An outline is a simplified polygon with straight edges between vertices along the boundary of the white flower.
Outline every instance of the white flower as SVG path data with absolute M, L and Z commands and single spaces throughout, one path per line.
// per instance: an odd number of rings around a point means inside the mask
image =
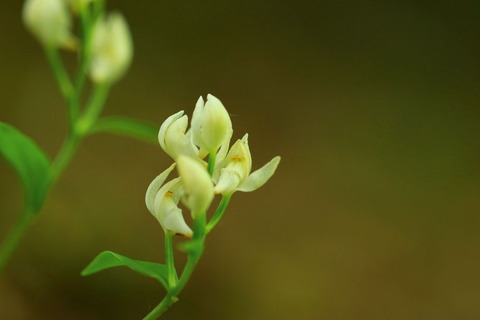
M 112 83 L 118 80 L 124 73 L 129 66 L 131 62 L 133 54 L 133 47 L 128 24 L 120 13 L 110 13 L 107 18 L 102 17 L 96 24 L 93 30 L 92 40 L 91 57 L 90 74 L 93 80 L 98 83 Z
M 190 131 L 186 133 L 185 132 L 188 125 L 188 117 L 182 114 L 185 112 L 181 111 L 166 119 L 161 126 L 159 132 L 158 137 L 160 145 L 164 151 L 174 159 L 174 160 L 181 154 L 191 157 L 198 157 L 198 150 L 192 142 Z
M 198 160 L 182 155 L 180 155 L 177 159 L 178 170 L 180 175 L 185 193 L 182 199 L 184 204 L 191 210 L 192 216 L 195 219 L 198 214 L 205 214 L 211 203 L 214 197 L 213 184 L 205 166 Z
M 228 113 L 220 100 L 208 93 L 207 97 L 207 101 L 205 104 L 202 97 L 199 98 L 193 113 L 192 120 L 192 137 L 194 144 L 200 148 L 200 157 L 202 158 L 211 153 L 215 153 L 225 140 L 230 140 L 232 129 L 232 124 Z
M 167 232 L 171 232 L 182 235 L 186 237 L 191 238 L 193 234 L 192 230 L 188 226 L 185 221 L 182 214 L 182 210 L 178 208 L 178 204 L 184 192 L 183 191 L 180 178 L 176 178 L 168 182 L 164 186 L 163 184 L 166 179 L 175 166 L 175 163 L 166 170 L 156 177 L 148 187 L 145 200 L 147 208 L 159 222 L 163 229 Z
M 275 157 L 261 168 L 250 174 L 252 166 L 252 160 L 248 144 L 248 133 L 242 139 L 237 141 L 231 148 L 225 158 L 219 160 L 215 169 L 214 176 L 214 181 L 216 181 L 215 192 L 230 197 L 236 191 L 250 192 L 259 188 L 268 181 L 275 171 L 280 161 L 280 156 Z
M 43 46 L 56 48 L 59 47 L 74 49 L 76 43 L 74 38 L 70 31 L 72 23 L 70 13 L 64 0 L 27 0 L 24 5 L 22 15 L 23 21 L 26 26 L 34 35 L 38 39 Z

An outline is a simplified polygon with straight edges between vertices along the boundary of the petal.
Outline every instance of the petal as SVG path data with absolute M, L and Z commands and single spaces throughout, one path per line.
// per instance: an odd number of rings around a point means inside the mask
M 229 114 L 219 99 L 209 94 L 205 103 L 201 97 L 200 97 L 195 108 L 192 119 L 192 129 L 193 141 L 200 149 L 201 158 L 205 156 L 209 153 L 217 152 L 219 147 L 221 146 L 225 139 L 229 138 L 230 131 L 232 126 Z
M 229 165 L 227 168 L 222 169 L 218 182 L 213 190 L 217 194 L 221 194 L 227 196 L 231 196 L 237 189 L 242 183 L 242 178 L 239 173 L 239 170 L 234 170 L 237 168 L 232 168 L 231 169 Z
M 200 148 L 200 154 L 202 158 L 206 156 L 207 153 L 202 146 L 201 135 L 204 111 L 204 106 L 205 104 L 202 96 L 200 96 L 196 103 L 196 105 L 192 115 L 191 123 L 192 139 L 193 143 Z
M 225 167 L 226 165 L 225 161 L 228 151 L 231 138 L 233 134 L 233 130 L 231 128 L 228 134 L 228 138 L 224 140 L 224 141 L 219 150 L 216 157 L 215 167 L 212 179 L 216 184 L 218 180 L 220 175 L 221 169 Z
M 170 231 L 176 234 L 182 235 L 188 238 L 192 238 L 193 232 L 186 223 L 183 217 L 181 209 L 180 210 L 177 206 L 176 210 L 172 210 L 168 212 L 168 213 L 163 220 L 163 224 L 162 226 L 165 230 Z
M 192 233 L 191 229 L 188 226 L 183 218 L 182 211 L 177 205 L 180 198 L 183 194 L 183 192 L 180 178 L 175 178 L 162 186 L 155 196 L 154 207 L 154 215 L 164 230 L 183 235 L 187 237 L 191 237 Z
M 184 111 L 182 110 L 172 115 L 165 120 L 162 124 L 159 131 L 158 137 L 160 145 L 164 151 L 168 153 L 166 150 L 165 139 L 165 135 L 167 130 L 173 122 L 180 118 L 184 113 Z
M 162 185 L 168 176 L 170 172 L 174 169 L 175 165 L 175 163 L 168 168 L 155 178 L 148 187 L 147 190 L 145 200 L 146 205 L 149 211 L 153 214 L 154 214 L 154 206 L 155 198 Z
M 185 132 L 188 125 L 188 117 L 184 115 L 174 121 L 173 121 L 167 129 L 165 133 L 165 138 L 166 152 L 175 160 L 180 154 L 195 158 L 198 156 L 198 150 L 192 142 L 190 134 L 187 135 Z
M 277 156 L 270 161 L 261 168 L 257 170 L 247 177 L 246 179 L 238 189 L 238 191 L 248 192 L 253 191 L 259 188 L 268 181 L 275 172 L 279 163 L 281 158 Z
M 245 146 L 244 153 L 244 155 L 242 155 L 246 158 L 247 168 L 248 174 L 250 174 L 252 166 L 252 160 L 251 153 L 249 148 L 248 139 L 249 136 L 247 132 L 242 138 L 241 140 L 242 140 Z
M 183 198 L 185 204 L 192 212 L 194 219 L 196 214 L 205 214 L 214 196 L 213 188 L 213 184 L 205 166 L 198 160 L 186 156 L 180 155 L 177 160 L 179 174 L 182 180 L 182 184 L 185 191 L 185 195 Z

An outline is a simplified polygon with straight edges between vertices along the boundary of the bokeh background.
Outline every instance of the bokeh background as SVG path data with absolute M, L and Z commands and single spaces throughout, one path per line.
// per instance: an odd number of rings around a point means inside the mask
M 209 236 L 205 255 L 179 301 L 163 319 L 466 319 L 480 319 L 480 140 L 480 44 L 480 4 L 476 1 L 229 1 L 197 0 L 109 1 L 108 8 L 123 11 L 131 26 L 135 44 L 135 60 L 127 76 L 112 89 L 104 114 L 131 116 L 160 125 L 166 117 L 183 108 L 190 114 L 199 95 L 212 93 L 221 99 L 231 114 L 237 139 L 248 131 L 255 169 L 279 154 L 283 162 L 270 182 L 255 193 L 237 193 L 221 225 Z M 0 278 L 0 319 L 23 320 L 69 319 L 141 319 L 163 296 L 164 290 L 154 281 L 119 267 L 84 279 L 78 273 L 100 251 L 109 249 L 140 260 L 163 261 L 163 231 L 144 206 L 144 193 L 152 178 L 172 162 L 158 146 L 122 137 L 102 134 L 87 139 L 51 194 L 44 209 Z M 64 106 L 39 46 L 21 24 L 21 1 L 5 0 L 0 11 L 0 120 L 14 125 L 37 141 L 51 157 L 58 149 L 66 130 Z M 8 166 L 0 161 L 0 237 L 5 235 L 20 209 L 22 196 L 18 180 Z

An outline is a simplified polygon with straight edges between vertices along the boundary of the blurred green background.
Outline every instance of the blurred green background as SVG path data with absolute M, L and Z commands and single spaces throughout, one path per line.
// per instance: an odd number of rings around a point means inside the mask
M 103 114 L 126 115 L 160 124 L 166 117 L 183 108 L 190 115 L 198 96 L 212 93 L 221 99 L 231 114 L 237 139 L 248 131 L 255 169 L 276 155 L 283 157 L 278 171 L 269 183 L 254 193 L 237 193 L 221 225 L 209 236 L 206 253 L 180 300 L 163 319 L 480 319 L 480 122 L 480 5 L 478 1 L 195 1 L 109 1 L 108 8 L 122 11 L 130 23 L 135 43 L 135 60 L 126 77 L 114 87 Z M 125 269 L 114 269 L 83 279 L 78 273 L 100 251 L 109 249 L 140 260 L 163 261 L 163 231 L 144 206 L 144 193 L 151 180 L 172 162 L 158 146 L 112 135 L 99 135 L 87 139 L 53 191 L 43 211 L 0 278 L 0 319 L 30 320 L 69 319 L 141 319 L 165 294 L 159 284 Z M 21 1 L 5 0 L 0 11 L 0 118 L 34 138 L 52 157 L 58 149 L 65 132 L 65 108 L 38 44 L 21 24 Z M 21 206 L 22 193 L 15 174 L 0 161 L 0 238 L 4 237 Z

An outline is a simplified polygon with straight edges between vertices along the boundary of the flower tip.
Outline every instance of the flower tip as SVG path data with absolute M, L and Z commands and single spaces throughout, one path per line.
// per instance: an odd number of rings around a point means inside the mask
M 196 104 L 196 106 L 203 106 L 204 104 L 204 100 L 202 96 L 200 96 L 197 101 Z

